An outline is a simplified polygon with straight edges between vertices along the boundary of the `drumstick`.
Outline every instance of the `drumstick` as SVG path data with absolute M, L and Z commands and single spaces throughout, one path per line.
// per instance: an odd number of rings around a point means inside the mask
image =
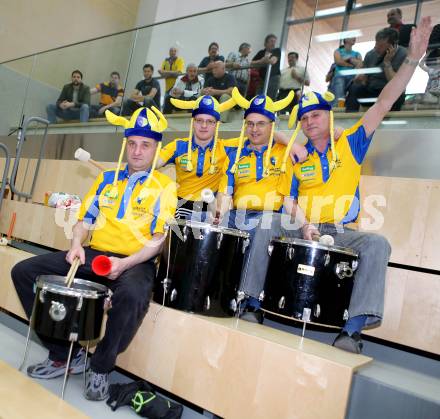
M 68 289 L 71 285 L 78 269 L 79 268 L 80 260 L 79 258 L 75 258 L 72 264 L 66 277 L 65 284 L 67 285 Z

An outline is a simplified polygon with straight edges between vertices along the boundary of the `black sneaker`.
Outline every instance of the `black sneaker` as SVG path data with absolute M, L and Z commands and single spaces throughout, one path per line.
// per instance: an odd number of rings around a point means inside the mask
M 355 332 L 350 336 L 346 331 L 342 331 L 335 339 L 332 345 L 343 350 L 357 354 L 360 354 L 362 351 L 363 345 L 361 337 L 359 333 Z
M 240 315 L 240 319 L 254 323 L 263 324 L 264 319 L 264 315 L 262 311 L 262 310 L 251 307 L 247 307 Z
M 109 381 L 109 373 L 97 373 L 89 369 L 86 374 L 86 381 L 84 393 L 85 398 L 89 400 L 98 401 L 106 399 L 108 397 Z

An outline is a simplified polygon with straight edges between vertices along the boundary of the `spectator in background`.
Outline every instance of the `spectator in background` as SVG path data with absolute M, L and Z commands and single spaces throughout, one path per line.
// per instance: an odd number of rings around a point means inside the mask
M 366 75 L 362 74 L 355 77 L 354 81 L 349 89 L 346 101 L 346 112 L 357 112 L 360 106 L 359 99 L 366 98 L 377 98 L 387 83 L 393 78 L 407 56 L 407 50 L 403 47 L 397 44 L 398 38 L 398 34 L 396 30 L 389 28 L 385 28 L 376 33 L 376 41 L 374 49 L 367 53 L 363 62 L 363 68 L 380 68 L 381 72 Z M 405 93 L 403 93 L 394 104 L 391 110 L 399 111 L 405 99 Z
M 334 60 L 335 64 L 333 76 L 330 84 L 329 89 L 335 96 L 335 100 L 343 99 L 345 101 L 346 94 L 350 85 L 354 78 L 354 75 L 346 75 L 340 72 L 343 70 L 358 68 L 362 67 L 362 57 L 360 53 L 353 50 L 352 48 L 356 41 L 356 38 L 347 38 L 343 40 L 343 45 L 334 51 Z
M 170 101 L 170 97 L 176 98 L 182 100 L 195 100 L 199 96 L 201 91 L 203 87 L 204 79 L 198 75 L 198 67 L 193 63 L 187 64 L 186 74 L 178 77 L 174 85 L 171 89 L 168 98 L 169 99 L 165 98 L 164 113 L 171 113 L 175 109 Z
M 100 93 L 99 105 L 91 105 L 91 117 L 103 116 L 105 111 L 108 109 L 115 114 L 119 114 L 121 109 L 123 94 L 124 96 L 124 90 L 120 82 L 120 74 L 114 70 L 110 75 L 110 81 L 97 84 L 94 88 L 90 89 L 90 94 L 92 95 L 98 93 Z
M 264 49 L 260 50 L 253 58 L 251 63 L 253 64 L 264 65 L 259 68 L 260 82 L 257 90 L 257 94 L 264 94 L 264 82 L 266 75 L 268 63 L 272 65 L 270 75 L 268 87 L 266 95 L 270 97 L 272 100 L 276 100 L 280 79 L 280 65 L 281 49 L 275 47 L 278 38 L 273 34 L 270 34 L 265 37 L 264 45 Z
M 154 105 L 158 109 L 160 109 L 160 86 L 157 80 L 153 79 L 154 67 L 150 64 L 144 64 L 143 69 L 144 79 L 140 81 L 136 84 L 135 88 L 131 94 L 130 98 L 125 101 L 123 108 L 123 115 L 130 115 L 139 108 L 144 106 L 149 108 Z
M 234 76 L 225 72 L 225 63 L 222 61 L 216 61 L 212 69 L 212 75 L 208 76 L 205 80 L 204 87 L 201 92 L 202 95 L 209 95 L 214 97 L 221 103 L 231 99 L 232 89 L 236 86 L 236 82 Z M 229 118 L 229 111 L 225 111 L 221 113 L 221 122 L 228 122 Z
M 211 73 L 215 62 L 220 61 L 225 61 L 224 57 L 218 54 L 219 52 L 219 46 L 217 42 L 213 42 L 209 45 L 208 50 L 208 56 L 204 57 L 200 63 L 199 66 L 199 73 Z
M 390 26 L 389 27 L 396 30 L 399 34 L 398 41 L 398 45 L 407 48 L 409 44 L 412 27 L 416 26 L 413 24 L 404 24 L 402 21 L 402 12 L 400 8 L 395 8 L 387 11 L 387 21 Z
M 88 122 L 89 118 L 90 94 L 90 88 L 82 82 L 83 75 L 80 70 L 74 70 L 71 75 L 71 83 L 64 85 L 56 104 L 50 104 L 46 107 L 49 123 L 56 123 L 56 119 L 57 117 L 64 120 L 73 120 L 78 119 L 82 122 Z
M 299 102 L 302 88 L 303 85 L 310 86 L 310 78 L 306 68 L 297 64 L 299 56 L 298 52 L 288 52 L 288 68 L 283 69 L 281 73 L 279 89 L 277 100 L 281 100 L 287 96 L 292 89 L 295 93 L 295 99 L 282 111 L 290 113 L 294 105 Z
M 436 48 L 428 52 L 424 57 L 419 64 L 419 67 L 428 74 L 428 80 L 423 100 L 424 103 L 440 103 L 440 48 Z
M 241 94 L 245 97 L 246 95 L 250 74 L 250 68 L 249 70 L 250 62 L 249 55 L 251 51 L 251 46 L 248 42 L 243 42 L 239 47 L 238 53 L 232 51 L 228 56 L 226 60 L 226 69 L 232 69 L 228 72 L 234 76 L 237 84 L 237 87 Z
M 183 58 L 177 56 L 178 49 L 174 47 L 170 47 L 169 52 L 169 57 L 164 59 L 161 65 L 161 67 L 158 71 L 161 76 L 165 78 L 165 86 L 164 109 L 163 108 L 164 113 L 170 113 L 168 108 L 166 109 L 167 104 L 170 104 L 169 99 L 169 93 L 175 82 L 178 76 L 182 75 L 184 71 L 185 66 Z

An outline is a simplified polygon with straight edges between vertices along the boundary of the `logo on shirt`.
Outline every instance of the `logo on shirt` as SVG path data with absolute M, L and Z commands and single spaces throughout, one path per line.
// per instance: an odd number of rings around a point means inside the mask
M 238 169 L 250 169 L 250 163 L 244 163 L 242 164 L 238 164 Z
M 301 170 L 301 174 L 302 173 L 310 172 L 315 170 L 315 165 L 311 165 L 309 166 L 302 166 L 300 170 Z

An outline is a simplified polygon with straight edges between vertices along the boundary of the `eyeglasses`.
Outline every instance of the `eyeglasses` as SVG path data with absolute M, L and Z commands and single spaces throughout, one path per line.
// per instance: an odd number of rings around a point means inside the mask
M 259 128 L 257 129 L 262 129 L 268 125 L 272 123 L 271 122 L 263 121 L 258 121 L 255 123 L 251 121 L 246 121 L 246 127 L 250 129 Z
M 195 118 L 194 120 L 195 124 L 203 126 L 204 125 L 209 126 L 213 127 L 212 126 L 216 125 L 217 121 L 215 120 L 206 120 L 198 118 Z

